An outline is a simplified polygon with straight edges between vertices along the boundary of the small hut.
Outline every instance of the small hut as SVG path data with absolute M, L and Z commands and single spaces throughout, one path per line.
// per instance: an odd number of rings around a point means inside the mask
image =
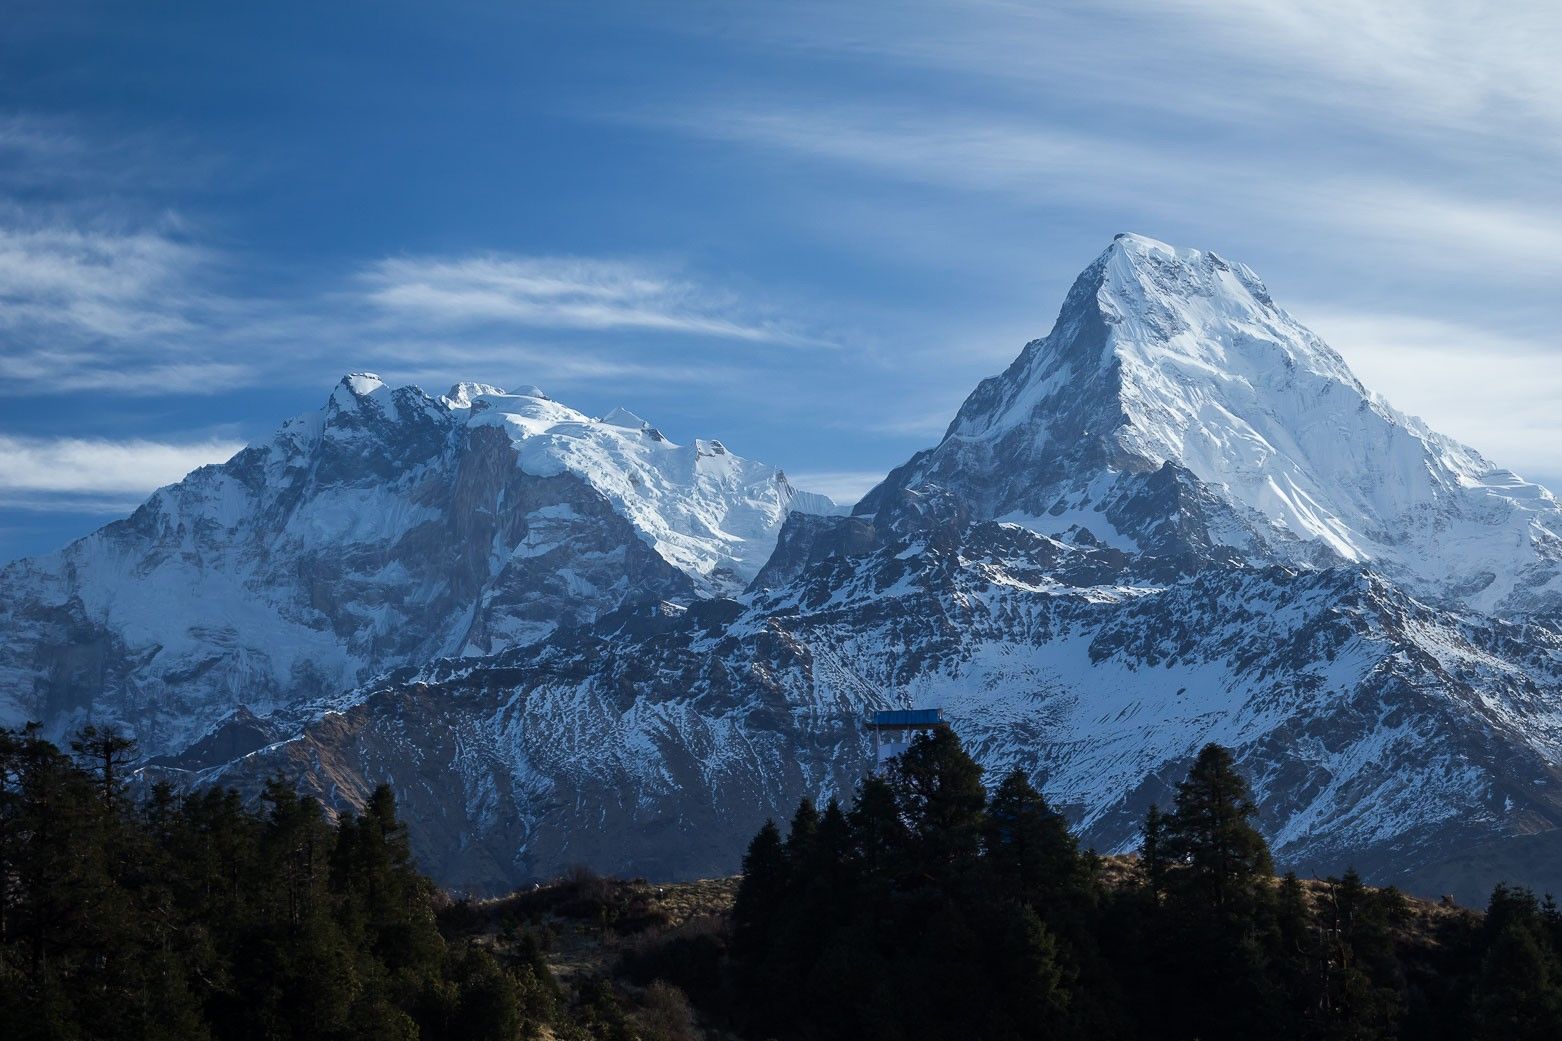
M 941 708 L 917 708 L 918 709 L 883 710 L 872 713 L 866 725 L 873 737 L 874 757 L 874 770 L 878 769 L 888 760 L 904 752 L 917 734 L 931 731 L 949 725 L 943 720 Z

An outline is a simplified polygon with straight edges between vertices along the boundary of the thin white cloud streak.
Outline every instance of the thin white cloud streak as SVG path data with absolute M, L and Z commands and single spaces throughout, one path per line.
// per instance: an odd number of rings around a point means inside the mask
M 1562 155 L 1562 79 L 1553 72 L 1562 41 L 1562 5 L 1333 0 L 1299 6 L 1286 0 L 1102 0 L 1037 4 L 973 0 L 843 5 L 800 1 L 786 20 L 733 14 L 722 30 L 761 48 L 848 59 L 863 85 L 846 102 L 790 93 L 781 102 L 743 94 L 716 100 L 661 104 L 640 122 L 675 126 L 688 134 L 846 164 L 906 184 L 1002 195 L 1008 205 L 1082 204 L 1153 234 L 1170 224 L 1215 237 L 1224 229 L 1267 229 L 1271 238 L 1358 244 L 1408 268 L 1442 274 L 1480 266 L 1534 282 L 1553 281 L 1562 260 L 1562 200 L 1553 171 Z M 903 83 L 918 76 L 923 104 L 906 104 Z M 875 64 L 895 77 L 876 83 L 860 71 Z
M 0 213 L 0 395 L 71 392 L 81 390 L 107 391 L 130 395 L 219 392 L 245 383 L 255 367 L 236 353 L 225 357 L 225 341 L 255 305 L 225 297 L 205 287 L 205 271 L 216 262 L 212 253 L 152 227 L 135 230 L 106 229 L 90 218 L 73 225 L 56 216 L 46 221 L 30 220 L 14 212 Z
M 0 395 L 96 389 L 126 395 L 213 394 L 309 366 L 328 367 L 326 356 L 355 358 L 359 364 L 427 375 L 480 365 L 564 383 L 616 378 L 713 384 L 730 380 L 731 366 L 655 362 L 648 344 L 614 346 L 612 337 L 647 332 L 775 344 L 827 346 L 775 323 L 749 319 L 732 296 L 620 260 L 478 256 L 420 260 L 383 260 L 349 279 L 367 291 L 322 294 L 300 301 L 245 299 L 204 286 L 201 268 L 213 262 L 211 253 L 151 230 L 127 233 L 58 226 L 0 227 Z M 604 343 L 593 348 L 554 344 L 545 347 L 490 340 L 494 327 L 603 333 Z
M 226 460 L 244 447 L 242 443 L 223 440 L 176 443 L 152 440 L 117 440 L 69 438 L 31 438 L 0 435 L 0 507 L 71 510 L 87 508 L 111 508 L 135 501 L 159 487 L 177 481 L 199 466 Z
M 80 157 L 84 151 L 80 138 L 56 124 L 18 114 L 11 114 L 0 119 L 0 162 L 19 173 L 34 173 L 43 162 L 57 168 Z M 12 165 L 11 160 L 20 160 Z
M 152 233 L 117 234 L 58 227 L 24 228 L 0 227 L 0 323 L 7 329 L 35 326 L 61 328 L 84 336 L 118 338 L 171 334 L 189 329 L 189 322 L 170 303 L 199 259 L 199 251 Z
M 1556 449 L 1562 442 L 1562 372 L 1556 345 L 1510 336 L 1463 324 L 1404 314 L 1337 311 L 1320 308 L 1307 312 L 1307 323 L 1343 355 L 1360 380 L 1401 410 L 1420 417 L 1440 432 L 1467 443 L 1496 463 L 1526 475 L 1562 476 L 1562 460 Z
M 131 513 L 145 501 L 145 495 L 83 495 L 47 493 L 16 492 L 5 490 L 0 495 L 0 506 L 8 510 L 44 514 L 78 513 L 103 515 L 109 517 L 123 517 Z
M 1122 7 L 1142 13 L 1160 12 L 1195 26 L 1182 40 L 1194 48 L 1201 42 L 1230 61 L 1239 61 L 1249 83 L 1261 71 L 1264 90 L 1298 105 L 1327 105 L 1336 119 L 1418 124 L 1485 135 L 1516 130 L 1553 149 L 1542 127 L 1562 130 L 1562 83 L 1555 74 L 1556 48 L 1562 40 L 1562 9 L 1551 3 L 1322 0 L 1305 5 L 1278 0 L 1253 0 L 1240 4 L 1196 0 L 1150 3 L 1140 0 Z
M 644 262 L 602 257 L 568 258 L 493 254 L 387 258 L 336 276 L 336 287 L 289 299 L 254 297 L 224 279 L 243 267 L 243 258 L 202 246 L 172 213 L 142 219 L 87 200 L 117 198 L 117 169 L 140 162 L 146 142 L 90 140 L 62 122 L 12 116 L 0 119 L 0 397 L 90 390 L 125 396 L 212 394 L 307 373 L 333 377 L 339 367 L 415 368 L 423 375 L 481 364 L 484 379 L 525 366 L 528 378 L 568 384 L 607 379 L 715 384 L 728 380 L 730 366 L 659 363 L 647 334 L 700 338 L 715 345 L 728 341 L 819 347 L 834 346 L 768 317 L 748 300 Z M 602 342 L 587 347 L 491 345 L 496 331 L 511 329 L 600 333 Z M 61 202 L 37 202 L 44 185 L 58 189 Z
M 407 257 L 384 259 L 361 274 L 368 302 L 395 317 L 442 329 L 498 324 L 560 329 L 650 331 L 798 345 L 818 343 L 789 330 L 733 315 L 734 301 L 721 294 L 634 263 L 608 259 L 539 257 L 488 254 L 462 257 Z
M 430 390 L 461 379 L 520 384 L 579 386 L 608 381 L 625 381 L 642 384 L 727 385 L 742 378 L 741 371 L 729 366 L 642 362 L 570 344 L 454 343 L 415 340 L 404 342 L 378 342 L 374 349 L 376 369 L 384 378 L 417 383 Z
M 852 506 L 885 477 L 885 472 L 873 470 L 824 470 L 795 472 L 788 475 L 789 481 L 797 488 L 827 495 L 838 503 Z
M 952 406 L 943 409 L 929 408 L 910 415 L 902 415 L 882 419 L 866 418 L 847 425 L 879 434 L 897 437 L 917 437 L 927 439 L 937 439 L 946 431 L 960 403 L 957 399 Z
M 817 109 L 750 106 L 700 109 L 678 116 L 646 115 L 644 122 L 674 127 L 687 134 L 853 166 L 901 183 L 1003 196 L 1008 204 L 1035 207 L 1072 201 L 1153 221 L 1182 222 L 1199 213 L 1206 227 L 1250 227 L 1256 223 L 1299 241 L 1317 241 L 1320 222 L 1335 241 L 1370 242 L 1408 266 L 1464 271 L 1477 261 L 1517 277 L 1551 282 L 1562 259 L 1562 220 L 1546 200 L 1508 201 L 1471 197 L 1437 187 L 1394 180 L 1380 173 L 1355 173 L 1256 154 L 1235 155 L 1168 145 L 1153 147 L 1108 136 L 1097 136 L 979 110 L 935 114 L 883 107 Z
M 155 201 L 160 192 L 209 180 L 214 160 L 163 136 L 90 134 L 70 120 L 14 114 L 0 118 L 0 396 L 98 391 L 127 396 L 218 393 L 244 384 L 259 371 L 255 359 L 269 355 L 253 332 L 271 304 L 226 291 L 221 282 L 235 258 L 201 244 L 180 215 Z
M 1520 205 L 1483 198 L 1472 198 L 1408 184 L 1339 180 L 1321 182 L 1330 203 L 1322 210 L 1341 232 L 1390 246 L 1422 268 L 1451 272 L 1469 272 L 1475 260 L 1493 265 L 1496 270 L 1528 279 L 1554 282 L 1562 262 L 1562 223 L 1554 207 L 1541 204 Z
M 78 120 L 29 112 L 14 112 L 0 116 L 0 188 L 11 190 L 25 189 L 36 205 L 47 199 L 77 209 L 92 209 L 95 203 L 105 203 L 114 208 L 139 208 L 131 200 L 208 184 L 220 174 L 230 184 L 246 175 L 245 171 L 233 169 L 222 157 L 168 131 L 123 133 L 101 127 L 87 131 Z M 151 205 L 145 211 L 156 212 L 162 207 Z
M 1562 126 L 1562 82 L 1554 73 L 1555 55 L 1562 42 L 1562 8 L 1547 3 L 1433 2 L 1426 0 L 1323 0 L 1305 5 L 1282 0 L 1091 0 L 1026 3 L 973 0 L 902 0 L 889 12 L 881 5 L 797 1 L 787 19 L 756 17 L 739 22 L 745 37 L 760 44 L 870 60 L 1008 86 L 1017 97 L 1043 89 L 1051 96 L 1172 113 L 1208 124 L 1310 118 L 1396 135 L 1457 132 L 1481 137 L 1518 132 L 1528 145 L 1555 151 Z
M 221 362 L 182 361 L 162 362 L 143 357 L 127 357 L 123 354 L 103 355 L 88 351 L 43 351 L 16 357 L 0 357 L 0 396 L 47 393 L 58 394 L 84 391 L 105 392 L 120 396 L 141 398 L 170 395 L 212 395 L 250 384 L 256 379 L 256 370 L 248 364 Z

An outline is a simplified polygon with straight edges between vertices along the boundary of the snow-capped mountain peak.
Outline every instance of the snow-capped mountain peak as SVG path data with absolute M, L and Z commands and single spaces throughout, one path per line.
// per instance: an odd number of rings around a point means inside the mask
M 682 446 L 627 409 L 617 408 L 597 421 L 550 398 L 482 393 L 471 400 L 468 428 L 495 427 L 509 435 L 522 470 L 542 478 L 569 472 L 585 480 L 620 512 L 661 556 L 693 578 L 698 588 L 707 593 L 736 593 L 756 575 L 774 547 L 776 533 L 790 511 L 833 512 L 834 505 L 820 495 L 800 498 L 774 467 L 734 455 L 719 441 L 698 440 Z
M 602 417 L 601 422 L 614 426 L 637 430 L 649 428 L 650 424 L 645 420 L 626 408 L 618 406 Z
M 1275 305 L 1262 279 L 1244 264 L 1232 262 L 1213 252 L 1174 247 L 1139 235 L 1121 234 L 1102 256 L 1103 270 L 1095 297 L 1103 318 L 1114 329 L 1113 352 L 1118 359 L 1134 357 L 1149 364 L 1162 352 L 1173 356 L 1182 364 L 1235 376 L 1275 367 L 1301 367 L 1320 377 L 1340 382 L 1359 392 L 1363 390 L 1342 357 Z
M 982 516 L 1017 520 L 1050 535 L 1086 528 L 1095 536 L 1134 544 L 1138 538 L 1105 515 L 1103 506 L 1122 478 L 1174 465 L 1190 473 L 1230 509 L 1210 533 L 1211 540 L 1293 563 L 1370 562 L 1425 596 L 1464 601 L 1485 609 L 1526 609 L 1562 601 L 1562 512 L 1550 494 L 1396 410 L 1361 385 L 1340 355 L 1274 302 L 1258 274 L 1213 252 L 1176 248 L 1140 235 L 1120 235 L 1075 281 L 1050 335 L 1029 344 L 1004 374 L 984 381 L 963 405 L 941 444 L 890 477 L 894 486 L 938 485 L 959 494 Z M 858 510 L 871 513 L 883 498 L 876 492 Z
M 627 605 L 738 593 L 763 566 L 790 511 L 835 509 L 825 498 L 796 492 L 772 466 L 739 457 L 715 440 L 679 445 L 646 424 L 598 421 L 529 387 L 507 393 L 486 383 L 461 382 L 440 398 L 360 372 L 342 377 L 320 409 L 286 422 L 272 437 L 157 492 L 133 514 L 56 553 L 0 569 L 0 721 L 47 717 L 61 734 L 86 714 L 130 725 L 150 753 L 174 746 L 238 702 L 256 708 L 344 689 L 380 671 L 440 654 L 484 654 L 533 641 Z
M 350 373 L 341 378 L 327 402 L 326 410 L 355 411 L 366 403 L 382 400 L 389 395 L 389 389 L 377 375 L 370 373 Z
M 469 408 L 473 400 L 483 395 L 505 395 L 506 391 L 493 385 L 472 381 L 462 381 L 453 385 L 441 400 L 449 409 Z M 535 397 L 546 397 L 538 387 L 524 387 L 519 393 Z
M 385 388 L 385 384 L 376 373 L 357 372 L 345 375 L 339 383 L 347 388 L 354 394 L 360 397 L 371 395 Z

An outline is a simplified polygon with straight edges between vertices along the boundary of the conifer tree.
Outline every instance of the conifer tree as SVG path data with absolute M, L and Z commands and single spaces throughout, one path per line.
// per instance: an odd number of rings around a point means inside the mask
M 805 863 L 813 854 L 815 841 L 819 825 L 819 814 L 811 799 L 804 797 L 800 802 L 791 820 L 786 841 L 786 853 L 789 863 L 796 865 Z
M 1051 809 L 1023 771 L 1017 768 L 1006 775 L 989 802 L 985 819 L 984 844 L 985 857 L 1003 892 L 1014 899 L 1033 906 L 1044 917 L 1056 905 L 1085 899 L 1089 884 L 1088 869 L 1078 850 L 1078 845 L 1062 816 Z
M 1028 907 L 1021 907 L 1012 913 L 1007 930 L 1007 948 L 1001 961 L 1006 1002 L 1015 1027 L 1013 1036 L 1026 1038 L 1054 1033 L 1062 1023 L 1071 1002 L 1070 975 L 1058 942 L 1037 914 Z
M 449 1037 L 473 1041 L 511 1041 L 519 1036 L 522 1025 L 522 1009 L 513 983 L 493 956 L 481 947 L 471 946 L 455 957 L 454 980 L 457 986 L 456 1005 L 449 1030 Z
M 854 894 L 856 875 L 852 829 L 837 799 L 831 798 L 820 816 L 811 863 L 806 868 L 814 894 L 810 900 L 817 918 L 834 920 L 844 913 Z
M 1302 886 L 1295 872 L 1288 872 L 1281 881 L 1276 898 L 1275 929 L 1276 965 L 1284 981 L 1293 1013 L 1299 1018 L 1315 1018 L 1323 997 L 1319 978 L 1323 954 L 1320 950 L 1312 913 Z
M 1148 809 L 1142 826 L 1141 839 L 1140 866 L 1144 881 L 1152 893 L 1164 893 L 1166 885 L 1166 818 L 1157 804 L 1152 803 Z
M 902 818 L 907 822 L 912 840 L 909 860 L 925 882 L 950 882 L 968 875 L 980 855 L 985 819 L 986 792 L 982 785 L 982 769 L 963 749 L 950 728 L 939 728 L 918 735 L 894 762 L 891 783 L 894 789 Z
M 1271 865 L 1266 843 L 1250 822 L 1256 812 L 1248 787 L 1227 750 L 1212 743 L 1202 749 L 1177 791 L 1175 810 L 1165 818 L 1166 900 L 1157 926 L 1158 974 L 1168 1022 L 1176 1025 L 1175 1033 L 1215 1041 L 1243 1039 L 1271 1032 L 1284 1011 L 1287 996 L 1272 972 L 1273 930 L 1273 892 L 1269 884 Z
M 735 899 L 733 917 L 737 943 L 758 952 L 762 949 L 770 927 L 782 903 L 788 888 L 789 875 L 785 848 L 775 823 L 768 819 L 750 844 L 742 862 L 742 875 Z M 744 935 L 753 936 L 754 943 L 748 944 Z
M 893 788 L 884 777 L 873 775 L 863 781 L 848 817 L 854 856 L 858 864 L 857 875 L 859 886 L 875 895 L 882 895 L 899 872 L 904 870 L 911 837 L 900 814 Z
M 1493 892 L 1483 927 L 1483 950 L 1471 1001 L 1477 1041 L 1533 1041 L 1562 1037 L 1562 964 L 1534 895 L 1526 890 L 1500 885 Z
M 1273 867 L 1267 844 L 1250 820 L 1258 813 L 1247 783 L 1236 768 L 1230 751 L 1212 743 L 1201 749 L 1186 779 L 1177 788 L 1176 809 L 1167 822 L 1167 847 L 1172 859 L 1185 868 L 1187 884 L 1213 907 L 1220 907 L 1251 893 L 1255 883 L 1272 875 Z
M 125 765 L 134 758 L 135 741 L 112 728 L 101 729 L 88 724 L 71 743 L 72 750 L 88 764 L 97 775 L 101 799 L 106 812 L 117 812 L 119 799 L 123 789 Z
M 1562 1011 L 1559 1007 L 1554 960 L 1533 932 L 1516 923 L 1510 923 L 1497 932 L 1483 958 L 1473 997 L 1476 1037 L 1482 1041 L 1539 1041 L 1562 1037 Z
M 773 994 L 768 985 L 773 961 L 780 937 L 779 924 L 792 889 L 787 850 L 774 821 L 767 820 L 751 842 L 742 862 L 743 872 L 733 906 L 733 952 L 736 963 L 736 983 L 740 999 L 740 1014 L 745 1020 L 763 1022 L 772 1015 Z

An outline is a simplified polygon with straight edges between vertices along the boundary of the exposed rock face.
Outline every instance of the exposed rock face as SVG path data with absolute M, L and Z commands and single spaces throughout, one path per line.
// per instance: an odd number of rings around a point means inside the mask
M 150 753 L 178 751 L 235 708 L 264 712 L 346 690 L 389 668 L 448 655 L 484 654 L 533 641 L 630 603 L 689 600 L 701 592 L 736 591 L 757 572 L 797 494 L 779 471 L 735 457 L 713 441 L 679 447 L 654 431 L 595 421 L 531 391 L 522 396 L 464 383 L 439 400 L 359 374 L 344 378 L 320 412 L 287 422 L 273 438 L 156 493 L 138 512 L 51 556 L 16 562 L 0 574 L 0 706 L 8 722 L 40 718 L 58 735 L 88 717 L 127 725 Z M 834 506 L 818 496 L 805 499 L 814 508 Z
M 1372 880 L 1474 898 L 1500 876 L 1555 890 L 1562 804 L 1562 511 L 1555 499 L 1372 397 L 1329 348 L 1275 306 L 1256 274 L 1214 255 L 1123 235 L 1078 279 L 1052 332 L 971 395 L 938 445 L 900 466 L 849 515 L 783 513 L 804 501 L 770 470 L 752 479 L 716 441 L 673 451 L 647 422 L 623 409 L 586 428 L 540 397 L 460 387 L 438 403 L 404 390 L 393 406 L 407 437 L 375 433 L 390 414 L 357 417 L 360 458 L 345 451 L 332 472 L 387 496 L 345 511 L 314 491 L 293 505 L 216 485 L 291 489 L 267 448 L 162 492 L 126 526 L 222 532 L 272 517 L 325 516 L 308 577 L 284 586 L 319 616 L 275 609 L 265 619 L 319 618 L 343 664 L 318 651 L 267 699 L 226 693 L 232 713 L 166 742 L 157 769 L 188 780 L 256 788 L 279 769 L 335 806 L 355 806 L 382 780 L 397 787 L 425 865 L 447 883 L 493 890 L 581 863 L 665 878 L 731 871 L 763 817 L 787 814 L 799 797 L 849 793 L 868 764 L 861 717 L 874 708 L 937 704 L 990 771 L 1024 765 L 1101 851 L 1132 847 L 1146 805 L 1165 801 L 1201 744 L 1215 739 L 1237 750 L 1280 860 L 1305 872 L 1356 865 Z M 34 647 L 26 672 L 40 702 L 69 712 L 77 685 L 168 705 L 190 686 L 168 682 L 163 650 L 138 630 L 103 623 L 94 583 L 119 535 L 115 525 L 50 563 L 7 572 L 49 591 L 2 623 L 7 647 Z M 176 558 L 181 582 L 202 574 L 199 537 L 160 535 L 124 555 L 150 576 Z M 302 643 L 270 639 L 214 655 L 223 675 Z M 380 554 L 417 533 L 418 564 Z M 399 665 L 353 690 L 339 681 Z M 174 508 L 201 488 L 205 512 Z
M 345 698 L 316 724 L 279 726 L 298 735 L 241 762 L 191 755 L 178 764 L 204 781 L 252 785 L 277 768 L 298 774 L 325 799 L 351 804 L 385 779 L 402 791 L 428 863 L 448 882 L 493 889 L 584 861 L 603 869 L 669 878 L 729 871 L 761 820 L 788 813 L 799 797 L 850 793 L 867 761 L 861 717 L 874 708 L 938 704 L 990 771 L 1025 765 L 1100 850 L 1130 849 L 1149 801 L 1165 802 L 1200 744 L 1215 739 L 1235 747 L 1258 792 L 1264 823 L 1283 862 L 1322 872 L 1353 863 L 1378 880 L 1424 880 L 1449 853 L 1494 836 L 1554 828 L 1562 817 L 1562 733 L 1550 715 L 1562 677 L 1562 638 L 1547 629 L 1466 617 L 1419 603 L 1359 566 L 1323 570 L 1215 565 L 1165 585 L 1145 576 L 1170 571 L 1163 563 L 1105 548 L 1074 548 L 1011 524 L 979 523 L 895 533 L 864 554 L 827 556 L 752 602 L 702 601 L 684 611 L 620 612 L 592 626 L 485 659 L 435 663 Z

